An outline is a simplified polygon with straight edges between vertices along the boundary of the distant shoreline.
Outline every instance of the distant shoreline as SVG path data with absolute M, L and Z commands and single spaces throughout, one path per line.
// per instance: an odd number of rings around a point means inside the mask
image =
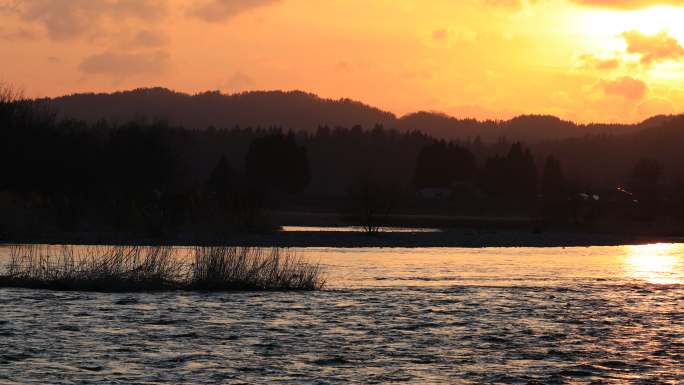
M 284 247 L 301 248 L 305 247 L 338 248 L 434 248 L 449 247 L 472 248 L 503 247 L 577 247 L 629 245 L 659 243 L 684 243 L 684 237 L 607 234 L 551 231 L 536 233 L 530 231 L 504 230 L 449 229 L 442 232 L 421 232 L 383 233 L 372 235 L 359 232 L 311 231 L 294 232 L 254 233 L 244 233 L 230 234 L 220 238 L 216 237 L 201 239 L 182 237 L 171 239 L 148 239 L 97 234 L 68 235 L 59 237 L 42 237 L 7 239 L 0 240 L 0 245 L 21 244 L 123 245 L 209 246 L 213 245 L 255 247 Z

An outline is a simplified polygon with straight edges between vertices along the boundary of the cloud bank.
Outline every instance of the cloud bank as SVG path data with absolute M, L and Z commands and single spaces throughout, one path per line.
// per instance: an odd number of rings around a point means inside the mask
M 629 31 L 622 34 L 623 38 L 627 44 L 627 52 L 640 55 L 642 64 L 646 65 L 650 65 L 657 62 L 668 60 L 676 60 L 684 58 L 684 49 L 675 38 L 668 35 L 666 31 L 653 35 L 648 35 L 635 31 Z
M 280 0 L 197 0 L 190 10 L 191 15 L 208 22 L 223 22 L 235 16 L 253 9 L 270 5 L 278 2 Z
M 643 81 L 628 76 L 624 76 L 613 80 L 602 80 L 599 84 L 600 87 L 606 95 L 620 96 L 626 99 L 636 100 L 641 99 L 648 93 L 648 86 Z
M 149 53 L 128 53 L 106 52 L 86 57 L 79 66 L 79 70 L 85 74 L 108 75 L 121 78 L 138 75 L 143 75 L 158 74 L 166 70 L 170 63 L 170 55 L 164 51 L 157 51 Z
M 55 40 L 64 40 L 76 38 L 97 32 L 103 20 L 108 19 L 119 23 L 131 19 L 147 22 L 160 19 L 166 15 L 168 4 L 166 0 L 15 0 L 11 11 L 27 22 L 38 23 L 44 27 L 49 37 Z

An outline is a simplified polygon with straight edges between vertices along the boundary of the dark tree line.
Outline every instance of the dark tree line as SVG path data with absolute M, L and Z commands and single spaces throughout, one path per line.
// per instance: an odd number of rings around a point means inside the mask
M 539 216 L 557 221 L 582 221 L 597 215 L 594 196 L 601 196 L 602 207 L 608 201 L 631 218 L 652 219 L 663 213 L 684 215 L 684 178 L 679 178 L 676 165 L 684 161 L 680 151 L 668 146 L 684 133 L 681 120 L 668 121 L 666 125 L 628 137 L 599 136 L 529 145 L 511 143 L 504 138 L 487 144 L 477 137 L 445 142 L 417 131 L 401 132 L 378 125 L 369 129 L 320 126 L 316 132 L 286 132 L 276 127 L 186 129 L 158 121 L 141 120 L 120 124 L 59 119 L 36 103 L 0 91 L 0 207 L 3 211 L 0 234 L 39 234 L 53 231 L 141 234 L 152 237 L 167 237 L 268 227 L 264 209 L 279 209 L 336 212 L 343 208 L 355 209 L 359 216 L 385 216 L 392 212 L 468 215 L 508 215 Z M 422 195 L 425 189 L 447 191 L 439 200 Z M 651 148 L 657 145 L 668 158 L 667 164 Z
M 452 186 L 456 182 L 471 181 L 476 174 L 476 159 L 472 152 L 465 148 L 454 144 L 443 141 L 437 141 L 424 147 L 418 155 L 414 180 L 414 184 L 416 188 L 447 188 Z
M 169 126 L 162 122 L 132 122 L 117 127 L 104 121 L 92 124 L 69 120 L 58 121 L 50 114 L 36 110 L 30 102 L 12 101 L 0 104 L 1 119 L 0 134 L 0 204 L 5 211 L 0 231 L 19 234 L 61 232 L 111 232 L 150 237 L 169 237 L 184 233 L 258 228 L 262 210 L 270 199 L 277 200 L 279 196 L 300 193 L 309 182 L 309 165 L 306 149 L 296 143 L 294 133 L 285 134 L 278 130 L 259 131 L 255 133 L 239 130 L 233 131 L 236 141 L 241 141 L 243 135 L 249 138 L 243 161 L 233 166 L 223 148 L 215 149 L 209 144 L 218 135 L 214 130 L 192 131 Z
M 664 167 L 660 161 L 649 157 L 641 157 L 626 174 L 623 183 L 610 187 L 595 188 L 568 179 L 561 161 L 553 155 L 549 155 L 541 162 L 534 157 L 530 149 L 519 143 L 511 144 L 507 153 L 488 156 L 479 168 L 475 156 L 465 145 L 436 141 L 423 149 L 418 156 L 414 180 L 415 189 L 446 189 L 450 199 L 461 202 L 478 214 L 515 214 L 541 218 L 547 221 L 580 223 L 592 221 L 606 209 L 610 209 L 622 219 L 652 220 L 662 213 L 667 189 L 663 187 L 662 179 Z M 675 195 L 680 191 L 676 188 L 670 193 L 676 196 L 667 205 L 678 213 L 682 198 Z M 463 185 L 470 194 L 463 194 Z

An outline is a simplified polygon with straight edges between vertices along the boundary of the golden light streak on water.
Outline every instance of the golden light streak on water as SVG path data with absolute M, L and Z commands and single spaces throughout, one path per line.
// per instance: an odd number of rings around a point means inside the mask
M 657 244 L 626 246 L 627 255 L 625 266 L 628 276 L 656 284 L 682 284 L 681 275 L 683 266 L 684 252 L 683 245 L 658 243 Z

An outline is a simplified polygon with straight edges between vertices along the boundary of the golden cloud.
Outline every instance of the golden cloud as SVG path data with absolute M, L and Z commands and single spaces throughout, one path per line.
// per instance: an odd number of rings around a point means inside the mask
M 676 60 L 684 57 L 684 49 L 675 38 L 668 35 L 666 31 L 653 35 L 647 35 L 637 31 L 629 31 L 622 34 L 623 38 L 627 44 L 627 52 L 640 55 L 642 64 L 649 65 L 659 61 L 672 60 Z
M 641 99 L 648 93 L 648 86 L 643 81 L 628 76 L 624 76 L 613 80 L 603 80 L 599 82 L 599 86 L 606 95 L 611 95 L 620 96 L 625 98 L 634 100 Z
M 603 70 L 610 70 L 617 69 L 620 65 L 620 60 L 617 58 L 602 58 L 587 54 L 580 57 L 583 67 L 592 69 Z

